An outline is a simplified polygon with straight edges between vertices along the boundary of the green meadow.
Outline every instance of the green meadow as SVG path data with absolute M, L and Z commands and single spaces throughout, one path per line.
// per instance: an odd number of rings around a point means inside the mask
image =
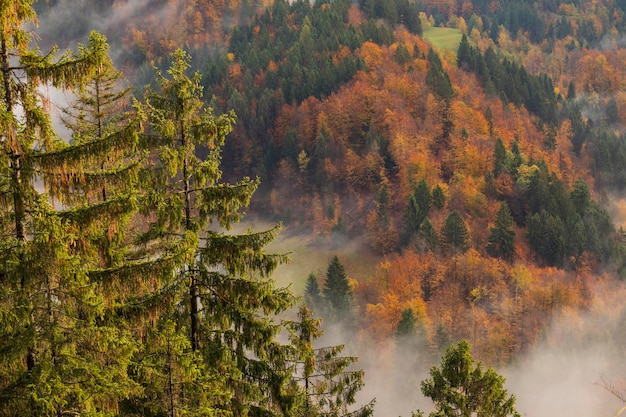
M 456 53 L 463 34 L 457 29 L 453 28 L 435 27 L 431 27 L 423 30 L 423 37 L 429 41 L 440 50 L 449 50 Z

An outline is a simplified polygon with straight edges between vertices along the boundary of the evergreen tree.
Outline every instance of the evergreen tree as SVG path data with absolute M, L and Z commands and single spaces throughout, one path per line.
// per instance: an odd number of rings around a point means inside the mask
M 515 233 L 511 228 L 513 224 L 513 219 L 510 211 L 506 203 L 502 203 L 496 215 L 495 222 L 495 227 L 490 227 L 487 246 L 487 251 L 491 256 L 500 257 L 507 260 L 511 259 L 514 253 Z
M 334 256 L 327 269 L 323 292 L 328 311 L 329 319 L 333 322 L 337 322 L 350 323 L 353 315 L 353 297 L 351 288 L 343 266 L 336 255 Z
M 319 308 L 322 304 L 322 296 L 317 277 L 313 274 L 310 274 L 307 279 L 304 295 L 304 300 L 307 305 L 312 310 Z
M 429 68 L 426 77 L 426 84 L 432 87 L 434 92 L 439 98 L 447 100 L 451 99 L 454 93 L 450 79 L 448 74 L 443 67 L 441 60 L 437 52 L 436 52 L 431 48 L 428 53 Z
M 427 216 L 431 205 L 432 197 L 427 182 L 423 179 L 422 179 L 410 197 L 404 213 L 404 227 L 400 242 L 402 246 L 408 245 L 415 234 L 418 233 L 423 222 Z
M 432 193 L 432 202 L 435 207 L 439 209 L 443 209 L 444 207 L 446 198 L 442 187 L 438 184 L 433 188 Z
M 417 320 L 414 314 L 412 309 L 409 308 L 402 311 L 401 319 L 398 323 L 396 330 L 395 336 L 398 343 L 402 343 L 406 339 L 413 339 L 416 335 L 416 326 Z
M 213 411 L 221 409 L 236 416 L 286 412 L 290 404 L 282 389 L 288 377 L 284 367 L 286 351 L 275 339 L 280 327 L 270 316 L 289 307 L 295 299 L 289 291 L 275 288 L 268 276 L 286 256 L 267 254 L 262 248 L 276 236 L 278 228 L 255 233 L 250 231 L 239 235 L 226 233 L 242 216 L 241 209 L 248 204 L 259 182 L 245 178 L 237 184 L 221 183 L 220 154 L 226 135 L 232 130 L 233 114 L 214 116 L 211 109 L 203 108 L 199 74 L 187 77 L 190 58 L 183 50 L 173 53 L 167 76 L 158 72 L 158 85 L 148 95 L 149 118 L 153 132 L 151 138 L 157 146 L 153 180 L 148 200 L 154 209 L 153 220 L 143 239 L 147 242 L 157 237 L 167 245 L 159 246 L 154 256 L 167 257 L 171 247 L 180 248 L 186 252 L 185 262 L 179 267 L 172 283 L 168 288 L 173 308 L 169 316 L 161 316 L 158 320 L 173 320 L 177 332 L 188 333 L 191 355 L 204 366 L 188 369 L 196 376 L 191 382 L 200 393 L 207 383 L 210 392 L 218 389 L 212 379 L 225 381 L 218 392 L 230 393 L 224 403 L 219 396 L 205 400 L 214 401 Z M 185 387 L 175 383 L 172 396 L 185 402 L 171 405 L 188 413 L 204 403 L 201 397 L 184 397 Z M 202 147 L 208 152 L 204 159 L 199 158 L 196 151 Z M 159 354 L 168 353 L 168 346 L 161 344 Z M 220 225 L 224 230 L 213 227 L 213 223 Z M 170 415 L 178 412 L 170 408 Z M 186 358 L 176 358 L 180 363 Z
M 418 204 L 414 195 L 411 195 L 404 213 L 404 226 L 400 242 L 403 247 L 407 246 L 410 242 L 413 237 L 419 230 L 422 222 L 420 212 L 421 214 L 421 209 Z
M 68 143 L 58 139 L 42 103 L 40 86 L 50 85 L 64 89 L 84 85 L 106 58 L 107 46 L 103 37 L 93 34 L 87 46 L 80 46 L 77 53 L 69 51 L 57 58 L 57 48 L 45 55 L 29 48 L 31 29 L 36 17 L 29 0 L 20 0 L 0 4 L 0 72 L 2 79 L 0 86 L 3 155 L 0 159 L 0 191 L 4 197 L 0 203 L 0 221 L 2 228 L 0 267 L 0 316 L 4 319 L 0 331 L 0 415 L 10 416 L 107 415 L 115 412 L 120 400 L 138 391 L 139 387 L 128 377 L 127 370 L 136 345 L 124 327 L 103 319 L 103 310 L 116 303 L 105 297 L 102 290 L 109 283 L 96 281 L 97 272 L 112 260 L 101 261 L 101 254 L 93 244 L 96 231 L 131 215 L 134 209 L 131 196 L 115 196 L 105 202 L 85 200 L 79 181 L 84 161 L 99 160 L 109 155 L 115 141 L 111 139 L 93 146 Z M 131 145 L 137 137 L 129 133 Z M 113 240 L 123 235 L 112 232 Z M 133 187 L 131 178 L 127 187 Z
M 300 385 L 296 388 L 303 391 L 303 398 L 296 410 L 296 415 L 308 417 L 367 417 L 372 415 L 375 399 L 356 410 L 350 412 L 347 408 L 356 402 L 356 395 L 363 386 L 363 370 L 347 370 L 357 361 L 357 357 L 339 356 L 344 349 L 343 345 L 315 348 L 313 342 L 323 334 L 320 328 L 320 321 L 313 318 L 310 310 L 303 306 L 298 313 L 299 321 L 292 323 L 291 328 L 292 332 L 291 336 L 292 344 L 295 348 L 296 358 L 293 369 L 295 382 Z
M 563 223 L 560 218 L 550 214 L 544 210 L 539 211 L 541 212 L 530 215 L 527 220 L 527 231 L 526 236 L 529 243 L 536 253 L 543 258 L 548 265 L 555 266 L 561 266 L 565 255 L 565 228 Z
M 519 417 L 519 413 L 515 410 L 515 396 L 509 394 L 504 388 L 505 379 L 490 367 L 485 371 L 483 371 L 481 362 L 475 363 L 470 352 L 471 347 L 467 341 L 461 341 L 454 345 L 450 346 L 442 359 L 440 367 L 433 367 L 430 371 L 430 378 L 422 382 L 421 387 L 422 393 L 433 400 L 435 410 L 429 415 L 433 417 L 446 416 L 444 417 L 468 416 Z M 415 415 L 422 417 L 423 413 L 418 411 Z
M 461 215 L 455 210 L 447 217 L 445 223 L 442 228 L 441 233 L 442 237 L 441 242 L 443 246 L 446 250 L 459 250 L 463 252 L 467 251 L 471 245 L 469 240 L 470 236 L 469 232 Z
M 424 241 L 426 245 L 427 250 L 431 250 L 431 251 L 435 250 L 438 245 L 439 241 L 439 237 L 436 231 L 429 218 L 427 217 L 422 224 L 420 230 L 418 234 Z
M 494 171 L 493 173 L 496 178 L 506 166 L 507 156 L 507 151 L 505 146 L 501 138 L 498 138 L 495 143 L 494 154 Z
M 457 54 L 457 67 L 464 69 L 468 69 L 472 68 L 472 50 L 466 35 L 464 34 L 461 39 L 458 49 Z

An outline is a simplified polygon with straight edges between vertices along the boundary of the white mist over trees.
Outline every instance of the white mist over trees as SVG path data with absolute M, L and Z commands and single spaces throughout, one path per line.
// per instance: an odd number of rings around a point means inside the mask
M 377 23 L 343 28 L 351 46 L 334 56 L 316 52 L 323 25 L 340 35 L 341 23 L 358 19 L 355 2 L 275 2 L 276 7 L 232 38 L 233 52 L 209 64 L 180 50 L 169 56 L 163 43 L 147 57 L 141 53 L 142 30 L 135 31 L 131 51 L 152 81 L 153 62 L 161 68 L 143 103 L 133 101 L 112 64 L 104 37 L 94 32 L 86 45 L 54 62 L 28 50 L 21 61 L 4 59 L 4 92 L 18 101 L 5 100 L 1 200 L 4 241 L 0 269 L 0 413 L 42 415 L 207 415 L 291 416 L 345 414 L 348 402 L 362 404 L 378 397 L 376 414 L 407 415 L 416 409 L 429 410 L 419 389 L 429 367 L 455 339 L 470 338 L 477 354 L 497 363 L 522 415 L 611 415 L 618 401 L 594 382 L 623 375 L 622 322 L 609 311 L 621 305 L 623 285 L 603 293 L 599 287 L 611 280 L 602 268 L 620 268 L 621 238 L 594 200 L 597 186 L 580 166 L 571 171 L 567 129 L 546 128 L 544 145 L 527 141 L 542 126 L 531 126 L 521 108 L 505 108 L 480 95 L 471 75 L 452 67 L 453 53 L 426 61 L 427 44 L 407 33 L 378 42 L 358 43 L 365 27 L 373 36 L 384 27 Z M 312 334 L 318 322 L 309 315 L 300 322 L 302 334 L 289 340 L 282 318 L 294 315 L 295 294 L 277 287 L 270 274 L 287 258 L 264 251 L 279 229 L 232 232 L 259 182 L 243 175 L 275 175 L 292 186 L 275 192 L 271 204 L 288 212 L 295 202 L 305 207 L 307 194 L 315 196 L 310 208 L 319 230 L 332 230 L 333 248 L 340 248 L 362 225 L 384 256 L 370 279 L 353 272 L 356 261 L 344 252 L 330 261 L 325 275 L 309 276 L 304 301 L 318 305 L 327 332 L 314 351 Z M 73 137 L 57 141 L 45 113 L 47 104 L 34 87 L 50 82 L 77 94 L 65 118 Z M 110 11 L 102 25 L 115 24 L 116 15 L 140 13 L 148 1 L 99 2 L 93 13 Z M 250 54 L 247 39 L 258 36 L 292 52 L 284 59 L 270 59 L 262 46 Z M 413 139 L 429 137 L 429 129 L 439 136 L 443 171 Z M 250 162 L 260 148 L 264 161 L 254 169 L 228 172 L 229 183 L 223 183 L 220 162 Z M 429 73 L 428 84 L 448 100 L 437 115 L 429 111 L 431 89 L 418 81 Z M 34 17 L 27 1 L 4 6 L 4 17 Z M 341 120 L 348 96 L 361 132 L 350 131 Z M 496 142 L 495 162 L 474 160 L 472 151 L 488 154 L 486 131 Z M 319 366 L 319 384 L 311 384 L 315 367 L 306 368 L 304 378 L 294 375 L 293 363 Z M 445 95 L 427 69 L 430 64 L 448 78 Z M 289 142 L 269 131 L 280 114 Z M 247 130 L 264 137 L 260 143 L 246 142 L 236 131 Z M 295 61 L 303 88 L 284 74 Z M 330 83 L 336 63 L 346 64 L 341 82 Z M 376 74 L 381 84 L 364 100 L 370 75 Z M 309 65 L 319 54 L 330 62 L 322 72 Z M 297 158 L 293 171 L 280 146 L 282 141 Z M 342 182 L 355 190 L 353 202 L 338 193 Z M 619 120 L 619 99 L 609 106 L 611 124 Z M 412 95 L 410 103 L 385 87 L 394 85 Z M 304 21 L 296 46 L 279 43 L 298 30 Z M 594 143 L 586 138 L 574 152 L 583 157 Z M 202 77 L 187 73 L 192 66 L 209 65 Z M 580 127 L 572 116 L 573 142 L 580 141 Z M 236 106 L 240 119 L 235 127 L 233 114 L 221 106 Z M 384 62 L 393 50 L 395 58 L 374 69 L 372 57 Z M 359 102 L 376 103 L 381 109 L 360 110 Z M 283 93 L 270 83 L 290 87 L 288 105 Z M 393 276 L 393 269 L 406 268 L 405 281 Z M 475 107 L 484 108 L 485 128 L 472 125 L 483 116 Z M 305 219 L 309 212 L 295 210 L 289 219 Z M 288 110 L 299 116 L 296 126 L 285 115 Z M 412 118 L 428 127 L 412 131 Z M 199 28 L 193 46 L 207 33 Z M 398 138 L 395 126 L 409 127 Z M 177 2 L 154 2 L 176 9 Z M 315 118 L 299 107 L 300 98 Z M 547 235 L 560 245 L 545 245 Z M 324 404 L 309 400 L 315 392 Z M 407 149 L 407 162 L 396 157 Z M 393 72 L 398 63 L 408 71 Z M 405 254 L 407 263 L 393 263 Z M 319 98 L 305 99 L 314 90 Z M 505 127 L 504 120 L 521 123 Z M 410 117 L 399 110 L 412 108 Z

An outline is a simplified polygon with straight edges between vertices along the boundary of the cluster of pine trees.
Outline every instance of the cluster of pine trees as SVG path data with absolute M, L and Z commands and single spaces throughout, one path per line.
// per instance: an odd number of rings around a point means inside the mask
M 341 348 L 328 348 L 316 366 L 312 345 L 318 324 L 303 310 L 300 320 L 286 326 L 274 317 L 296 304 L 290 291 L 276 287 L 269 274 L 287 257 L 264 252 L 264 246 L 275 237 L 279 227 L 260 232 L 230 233 L 259 183 L 247 178 L 233 184 L 221 182 L 221 150 L 234 122 L 233 112 L 217 116 L 204 105 L 199 73 L 188 75 L 190 56 L 180 49 L 170 56 L 168 71 L 158 73 L 143 102 L 132 99 L 109 55 L 105 37 L 93 31 L 88 43 L 57 57 L 57 49 L 46 55 L 29 47 L 32 35 L 27 26 L 37 19 L 30 0 L 7 2 L 0 6 L 0 44 L 2 152 L 0 159 L 0 219 L 2 233 L 0 257 L 0 416 L 126 415 L 131 416 L 201 416 L 344 415 L 362 384 L 362 372 L 345 370 L 355 359 L 340 357 Z M 41 91 L 50 86 L 72 92 L 73 101 L 61 116 L 72 137 L 64 140 L 55 133 Z M 320 392 L 309 385 L 311 378 L 334 388 L 319 401 Z M 278 333 L 292 330 L 294 343 L 279 343 Z M 373 402 L 354 413 L 364 416 L 371 413 Z M 321 366 L 326 375 L 310 374 Z

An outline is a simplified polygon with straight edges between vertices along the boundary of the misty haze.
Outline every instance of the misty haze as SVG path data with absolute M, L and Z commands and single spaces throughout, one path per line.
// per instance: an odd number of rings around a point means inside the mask
M 0 416 L 201 416 L 262 417 L 617 416 L 626 410 L 626 88 L 626 1 L 402 0 L 46 0 L 0 4 L 1 142 L 4 150 L 0 172 Z

